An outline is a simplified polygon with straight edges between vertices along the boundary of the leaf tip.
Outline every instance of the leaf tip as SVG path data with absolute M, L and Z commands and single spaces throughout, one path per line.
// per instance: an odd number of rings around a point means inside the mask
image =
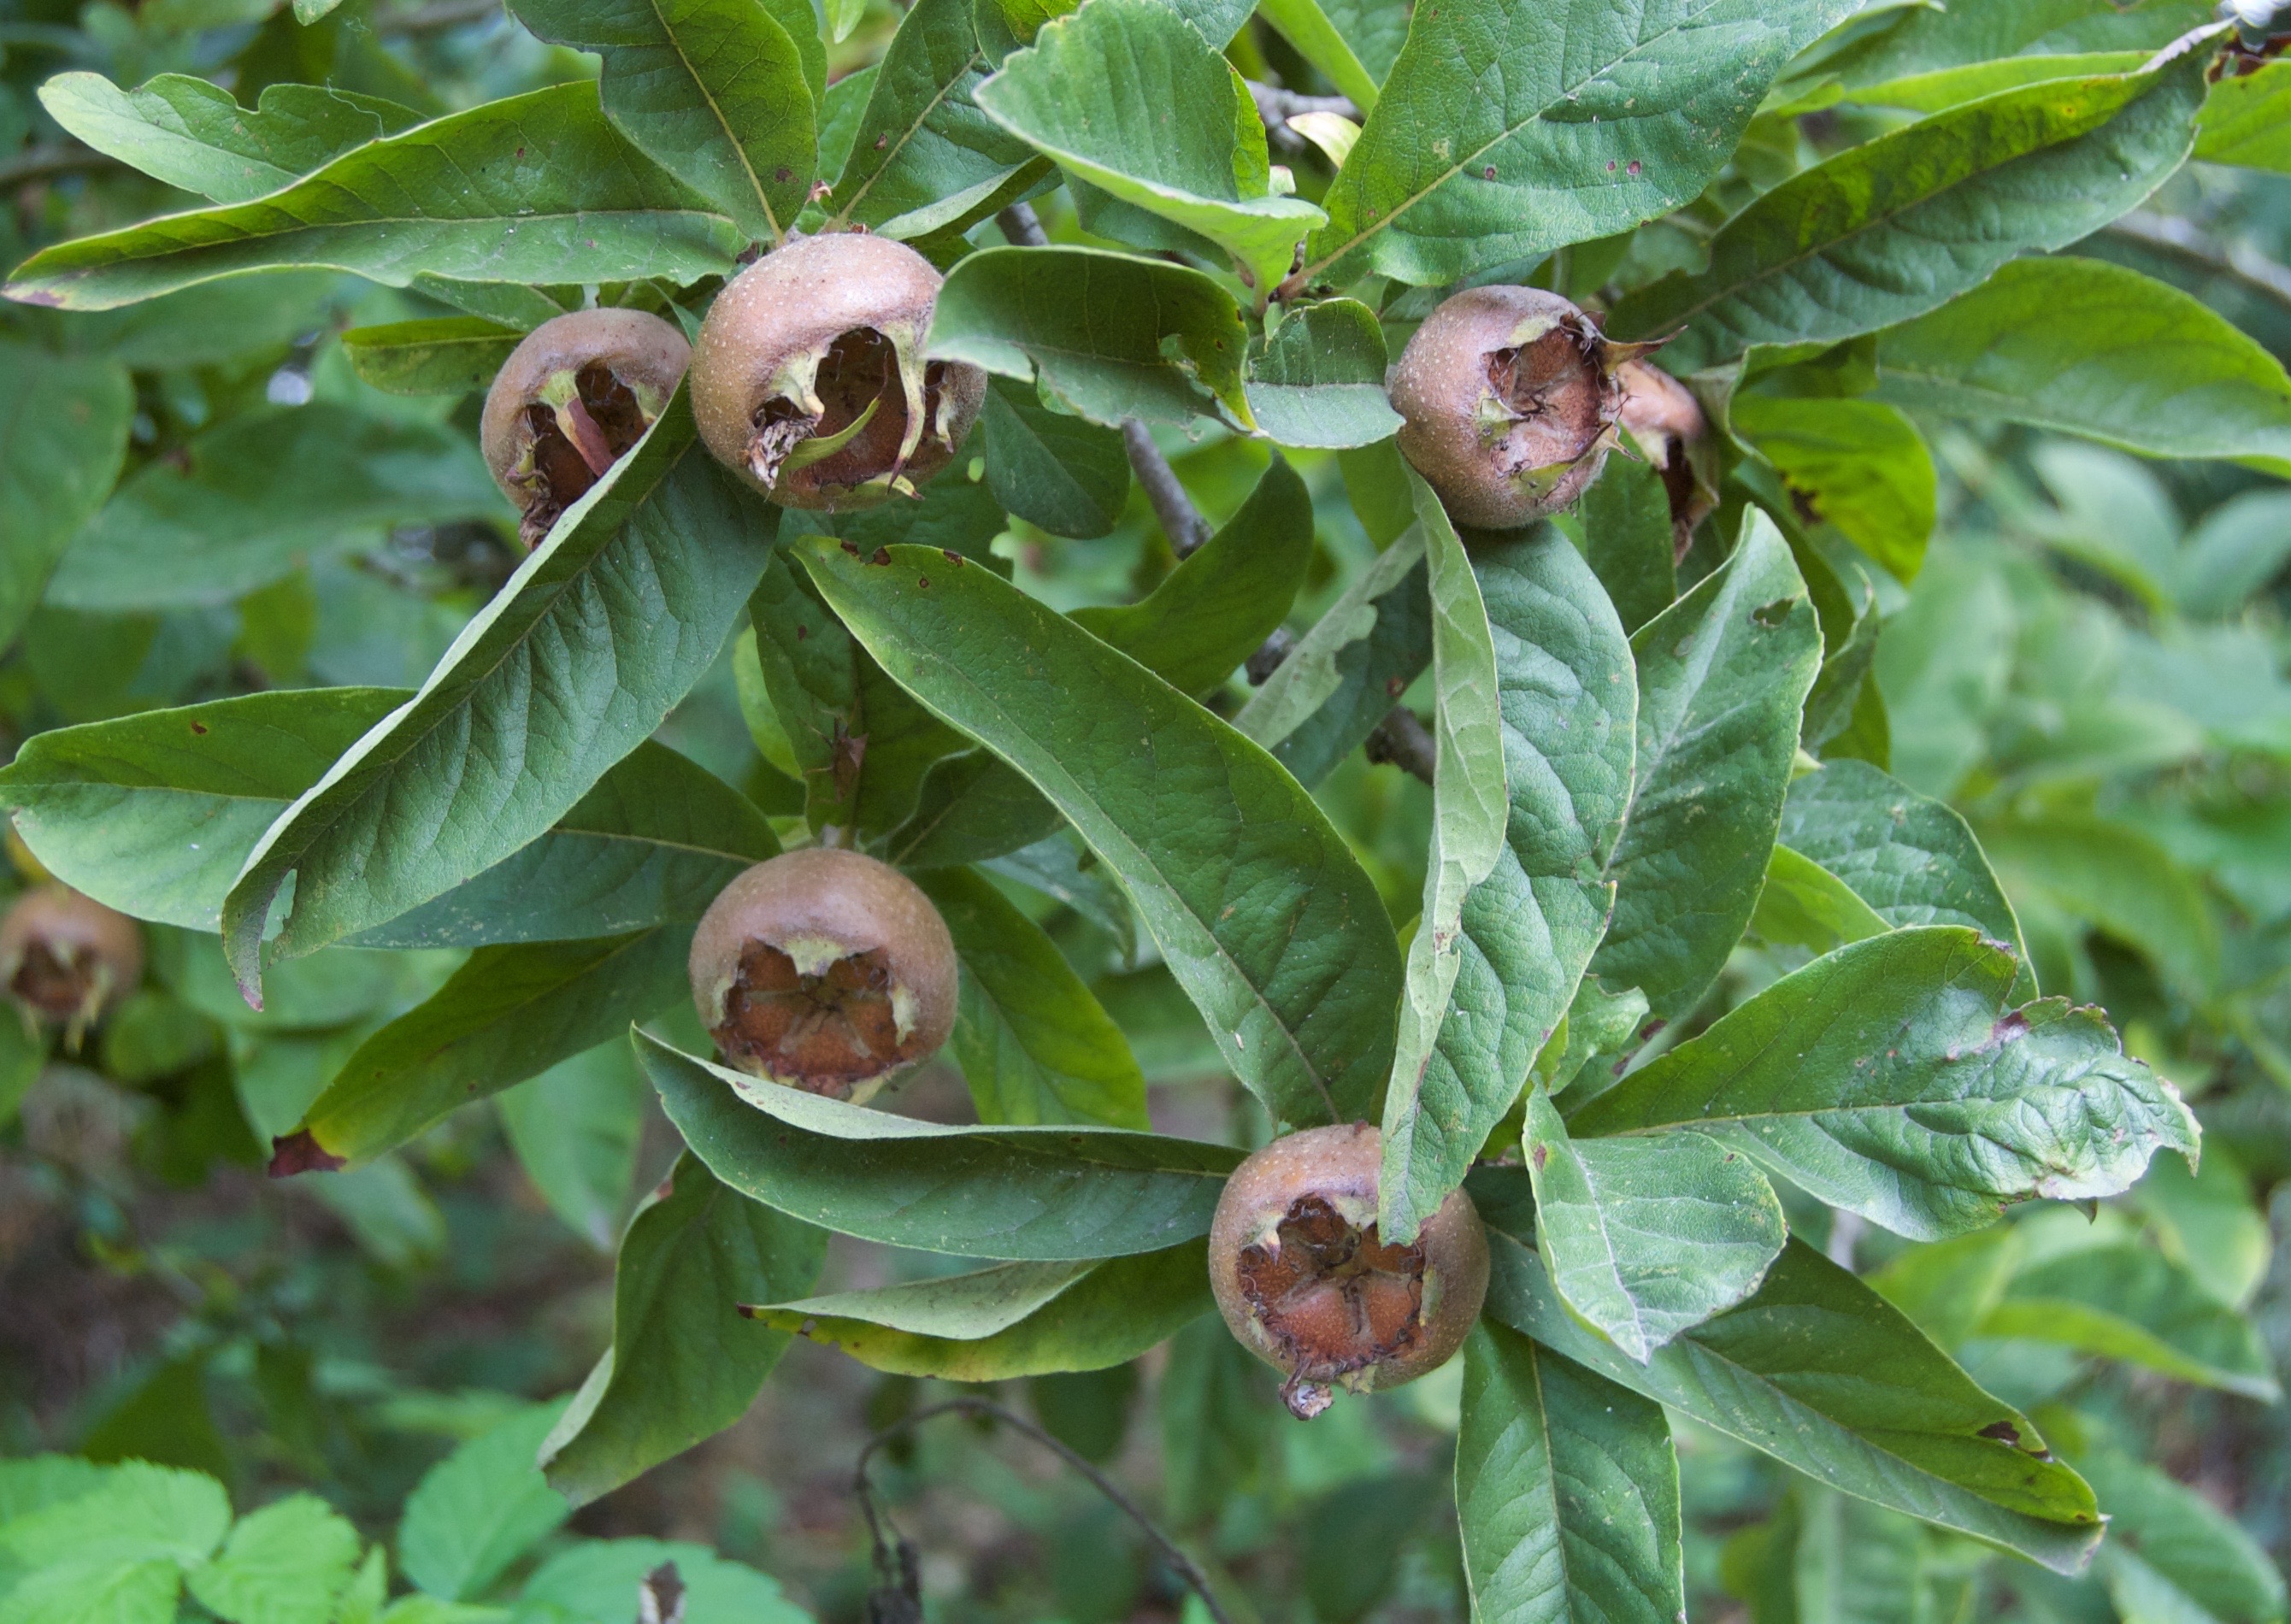
M 273 1153 L 267 1168 L 268 1176 L 274 1178 L 290 1177 L 309 1171 L 336 1171 L 347 1165 L 346 1159 L 324 1149 L 309 1129 L 301 1129 L 288 1135 L 273 1138 Z

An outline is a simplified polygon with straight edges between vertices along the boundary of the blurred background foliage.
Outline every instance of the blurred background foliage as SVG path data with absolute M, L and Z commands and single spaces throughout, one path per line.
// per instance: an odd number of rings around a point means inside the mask
M 1878 720 L 1856 718 L 1854 748 L 1971 819 L 2017 904 L 2045 988 L 2106 1007 L 2134 1051 L 2180 1083 L 2207 1130 L 2200 1176 L 2166 1157 L 2134 1193 L 2091 1214 L 2049 1209 L 1956 1242 L 1918 1247 L 1799 1202 L 1791 1226 L 1862 1270 L 2002 1397 L 2028 1410 L 2125 1513 L 2091 1577 L 2067 1582 L 1799 1483 L 1739 1445 L 1678 1421 L 1697 1618 L 2255 1621 L 2283 1616 L 2279 1565 L 2291 1553 L 2291 1427 L 2270 1372 L 2291 1353 L 2291 1267 L 2277 1260 L 2291 1191 L 2291 488 L 2228 462 L 2153 463 L 2036 432 L 1931 425 L 1938 517 L 1924 570 L 1906 587 L 1877 570 Z M 338 949 L 276 967 L 264 1014 L 245 1008 L 210 940 L 154 926 L 148 985 L 79 1054 L 59 1054 L 0 1021 L 0 1453 L 149 1459 L 212 1474 L 243 1507 L 312 1490 L 419 1580 L 545 1619 L 590 1562 L 640 1572 L 639 1540 L 692 1541 L 776 1576 L 786 1594 L 732 1589 L 746 1617 L 861 1618 L 870 1572 L 849 1469 L 863 1442 L 934 1394 L 800 1342 L 746 1422 L 567 1520 L 543 1501 L 492 1566 L 434 1552 L 453 1471 L 481 1504 L 529 1494 L 533 1405 L 574 1387 L 610 1327 L 610 1248 L 638 1194 L 665 1171 L 675 1143 L 617 1044 L 570 1061 L 352 1175 L 270 1184 L 259 1160 L 360 1040 L 434 990 L 460 955 Z M 517 561 L 513 527 L 474 454 L 476 394 L 397 397 L 360 382 L 340 340 L 347 328 L 449 312 L 425 298 L 319 272 L 243 277 L 100 317 L 0 311 L 0 414 L 30 398 L 34 370 L 65 368 L 93 403 L 127 382 L 121 522 L 208 543 L 71 559 L 0 663 L 4 748 L 44 729 L 279 685 L 414 685 Z M 1208 1320 L 1136 1364 L 1001 1395 L 1145 1494 L 1268 1620 L 1459 1619 L 1464 1604 L 1447 1475 L 1461 1367 L 1299 1427 L 1278 1418 L 1271 1377 Z M 208 76 L 250 106 L 268 84 L 323 82 L 437 113 L 595 71 L 579 54 L 538 44 L 486 0 L 350 0 L 307 28 L 276 0 L 0 0 L 0 259 L 191 202 L 68 141 L 34 96 L 59 71 Z M 1184 1595 L 1121 1517 L 1024 1442 L 953 1419 L 916 1431 L 878 1469 L 939 1618 L 1105 1620 L 1175 1616 Z M 2135 215 L 2078 247 L 2192 292 L 2291 362 L 2291 177 L 2193 165 Z M 1245 1138 L 1264 1130 L 1103 879 L 1074 867 L 1069 906 L 1014 887 L 1130 1033 L 1163 1130 Z M 1801 167 L 1907 116 L 1847 104 L 1769 113 L 1703 201 L 1628 238 L 1572 249 L 1532 274 L 1596 304 L 1688 262 L 1714 223 Z M 1137 490 L 1106 535 L 1063 541 L 1015 520 L 999 543 L 1024 586 L 1059 607 L 1133 599 L 1171 567 L 1170 550 Z M 1391 534 L 1389 472 L 1371 454 L 1297 454 L 1317 507 L 1319 557 L 1290 624 L 1306 626 Z M 1403 921 L 1419 892 L 1429 792 L 1355 755 L 1320 791 Z M 663 737 L 780 816 L 800 807 L 749 735 L 730 649 Z M 1164 446 L 1212 521 L 1237 509 L 1270 454 L 1243 440 L 1169 438 Z M 1809 955 L 1779 930 L 1746 946 L 1684 1035 Z M 1232 47 L 1250 76 L 1313 94 L 1331 89 L 1260 22 Z M 956 1265 L 836 1239 L 830 1282 L 868 1286 Z M 833 77 L 864 70 L 898 20 L 888 0 L 868 0 L 829 55 Z M 893 1109 L 962 1121 L 969 1097 L 945 1062 L 901 1086 Z M 1054 239 L 1088 240 L 1061 192 L 1036 200 Z M 1308 197 L 1328 181 L 1310 148 L 1282 155 Z M 140 478 L 197 462 L 200 490 Z M 1387 310 L 1397 341 L 1420 294 Z M 0 445 L 37 454 L 21 423 Z

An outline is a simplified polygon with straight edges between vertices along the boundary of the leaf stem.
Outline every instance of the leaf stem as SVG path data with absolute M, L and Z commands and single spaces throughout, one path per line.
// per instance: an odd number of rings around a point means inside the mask
M 874 1434 L 862 1449 L 856 1467 L 854 1486 L 868 1525 L 880 1588 L 889 1587 L 896 1596 L 912 1598 L 917 1592 L 913 1548 L 889 1525 L 888 1514 L 878 1512 L 867 1466 L 875 1452 L 898 1436 L 931 1419 L 952 1413 L 974 1414 L 1005 1425 L 1056 1453 L 1142 1530 L 1171 1570 L 1202 1602 L 1215 1624 L 1233 1624 L 1199 1566 L 1109 1476 L 1054 1435 L 1005 1406 L 982 1397 L 961 1395 L 915 1411 Z

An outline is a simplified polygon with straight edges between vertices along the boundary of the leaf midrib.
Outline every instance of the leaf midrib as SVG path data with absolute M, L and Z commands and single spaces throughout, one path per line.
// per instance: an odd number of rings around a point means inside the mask
M 670 22 L 660 0 L 650 0 L 650 8 L 677 58 L 703 100 L 737 159 L 776 243 L 784 238 L 784 231 L 744 147 L 712 90 L 697 69 L 684 46 L 683 40 Z M 765 14 L 762 20 L 777 28 L 777 20 Z
M 890 170 L 908 143 L 927 126 L 928 119 L 984 61 L 984 55 L 975 49 L 958 71 L 940 86 L 927 104 L 915 115 L 848 202 L 839 210 L 831 225 L 839 230 L 848 226 L 853 212 L 870 193 L 878 181 Z M 854 137 L 855 146 L 859 133 L 864 133 L 864 121 Z M 876 87 L 870 86 L 871 101 Z

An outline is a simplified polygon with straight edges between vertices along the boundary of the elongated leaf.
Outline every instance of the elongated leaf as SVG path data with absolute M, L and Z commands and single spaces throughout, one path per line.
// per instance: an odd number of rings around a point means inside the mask
M 639 1033 L 638 1056 L 684 1139 L 724 1182 L 752 1199 L 822 1226 L 896 1245 L 957 1255 L 1034 1261 L 1079 1260 L 1159 1251 L 1206 1233 L 1218 1195 L 1242 1153 L 1223 1146 L 1124 1130 L 1075 1126 L 947 1128 L 814 1097 L 701 1062 Z
M 1678 1467 L 1662 1408 L 1495 1322 L 1483 1320 L 1466 1344 L 1463 1398 L 1456 1460 L 1456 1500 L 1474 1618 L 1531 1624 L 1670 1624 L 1684 1612 Z
M 297 1132 L 280 1142 L 273 1170 L 288 1173 L 362 1162 L 403 1143 L 459 1106 L 522 1081 L 623 1033 L 631 1023 L 655 1015 L 686 993 L 689 930 L 663 925 L 627 936 L 587 942 L 535 944 L 482 948 L 430 1000 L 386 1025 L 363 1043 L 310 1107 Z
M 1834 398 L 1794 398 L 1739 393 L 1731 405 L 1732 427 L 1780 471 L 1809 521 L 1826 521 L 1901 581 L 1913 579 L 1923 559 L 1936 513 L 1938 475 L 1917 429 L 1898 410 L 1879 401 Z
M 1398 979 L 1397 946 L 1375 888 L 1319 808 L 1258 748 L 1137 664 L 983 568 L 952 567 L 936 553 L 894 547 L 888 565 L 867 565 L 832 548 L 806 547 L 800 555 L 832 605 L 894 678 L 947 720 L 999 753 L 1056 804 L 1121 883 L 1178 980 L 1200 1008 L 1227 1064 L 1279 1119 L 1301 1124 L 1352 1120 L 1376 1108 L 1392 1053 L 1391 995 Z M 1186 816 L 1168 815 L 1181 796 Z
M 2030 85 L 1945 112 L 1845 151 L 1771 190 L 1732 219 L 1711 243 L 1709 269 L 1697 276 L 1678 271 L 1623 300 L 1611 316 L 1611 330 L 1630 339 L 1687 330 L 1666 352 L 1665 362 L 1690 371 L 1731 359 L 1753 344 L 1835 340 L 1890 326 L 1935 309 L 2027 249 L 2063 247 L 2134 206 L 2187 157 L 2203 84 L 2205 52 L 2190 49 L 2143 71 Z
M 2286 1616 L 2286 1581 L 2265 1551 L 2238 1523 L 2201 1494 L 2118 1449 L 2096 1449 L 2078 1455 L 2077 1466 L 2088 1477 L 2112 1522 L 2110 1548 L 2119 1555 L 2136 1547 L 2136 1560 L 2208 1618 L 2228 1624 L 2273 1624 Z M 2142 1616 L 2126 1605 L 2122 1611 L 2126 1618 Z M 2121 1597 L 2120 1583 L 2110 1586 Z
M 1970 828 L 1951 807 L 1917 793 L 1868 763 L 1842 759 L 1793 782 L 1785 800 L 1779 840 L 1845 881 L 1891 928 L 1945 923 L 1965 926 L 2009 948 L 2022 964 L 2010 995 L 2022 1001 L 2038 993 L 2016 916 Z
M 392 527 L 504 517 L 510 512 L 468 438 L 439 425 L 373 418 L 333 402 L 293 407 L 269 406 L 241 414 L 186 444 L 180 456 L 153 460 L 127 478 L 65 553 L 47 591 L 48 603 L 109 613 L 224 604 L 286 575 L 318 556 L 379 544 Z
M 1374 444 L 1396 433 L 1401 421 L 1385 392 L 1387 350 L 1375 314 L 1356 300 L 1328 300 L 1290 313 L 1270 338 L 1253 347 L 1245 394 L 1260 428 L 1276 442 L 1297 446 L 1349 447 Z
M 1289 274 L 1298 245 L 1327 216 L 1303 198 L 1271 195 L 1264 129 L 1239 74 L 1207 39 L 1163 0 L 1094 0 L 1092 4 L 1042 27 L 1029 47 L 1011 53 L 977 93 L 979 104 L 997 123 L 1103 190 L 1220 245 L 1250 272 L 1256 286 L 1267 291 Z
M 993 124 L 973 98 L 988 68 L 975 32 L 970 0 L 920 0 L 906 13 L 879 67 L 832 197 L 837 225 L 863 224 L 879 234 L 904 239 L 961 230 L 1017 197 L 1048 165 L 1025 143 Z
M 1234 720 L 1236 728 L 1271 750 L 1304 784 L 1315 784 L 1379 722 L 1408 684 L 1429 664 L 1432 642 L 1422 529 L 1411 524 L 1346 590 L 1297 645 Z
M 1771 854 L 1765 880 L 1750 927 L 1750 933 L 1769 945 L 1791 945 L 1804 947 L 1818 956 L 1846 944 L 1877 935 L 1892 927 L 1839 877 L 1789 847 L 1778 844 Z
M 698 1157 L 687 1151 L 631 1223 L 622 1242 L 615 1278 L 613 1341 L 542 1446 L 541 1463 L 550 1484 L 576 1506 L 587 1503 L 737 1420 L 747 1411 L 790 1339 L 785 1334 L 760 1329 L 740 1317 L 737 1303 L 801 1293 L 816 1282 L 825 1251 L 825 1234 L 741 1196 L 717 1181 Z
M 812 90 L 796 41 L 760 0 L 517 0 L 516 16 L 543 39 L 603 54 L 599 95 L 606 115 L 636 147 L 732 219 L 748 236 L 776 244 L 802 209 L 818 155 Z M 813 31 L 807 4 L 803 26 Z
M 397 917 L 493 866 L 544 831 L 652 730 L 714 658 L 769 554 L 777 511 L 748 500 L 697 444 L 681 389 L 660 421 L 565 517 L 486 608 L 469 624 L 414 698 L 377 725 L 270 828 L 224 904 L 224 942 L 243 990 L 259 999 L 261 936 L 288 873 L 295 875 L 294 901 L 273 947 L 291 957 Z
M 1382 73 L 1390 68 L 1389 53 L 1374 69 L 1369 67 L 1318 0 L 1267 0 L 1258 11 L 1299 52 L 1364 113 L 1372 110 L 1379 95 Z
M 173 186 L 226 204 L 244 202 L 275 192 L 356 147 L 419 125 L 422 116 L 395 103 L 328 87 L 278 83 L 264 87 L 254 111 L 241 108 L 229 92 L 202 79 L 181 74 L 161 74 L 134 91 L 124 91 L 96 73 L 73 72 L 55 76 L 39 87 L 40 103 L 59 124 L 86 144 Z
M 1524 1146 L 1537 1199 L 1536 1242 L 1554 1284 L 1574 1310 L 1641 1364 L 1677 1335 L 1742 1301 L 1755 1290 L 1783 1246 L 1787 1233 L 1779 1198 L 1752 1162 L 1711 1138 L 1685 1131 L 1631 1140 L 1572 1140 L 1546 1094 L 1539 1089 L 1528 1096 Z
M 1184 424 L 1196 415 L 1227 418 L 1245 428 L 1252 422 L 1242 386 L 1247 337 L 1233 297 L 1214 279 L 1186 266 L 1100 250 L 1057 247 L 986 249 L 966 257 L 952 272 L 938 295 L 927 351 L 935 358 L 964 361 L 1023 382 L 1036 381 L 1080 416 L 1112 427 L 1130 417 Z
M 0 385 L 7 393 L 0 410 L 0 482 L 10 494 L 0 512 L 0 650 L 13 643 L 41 598 L 67 548 L 109 494 L 124 460 L 134 401 L 132 382 L 117 361 L 57 357 L 22 344 L 0 343 Z
M 1604 874 L 1622 831 L 1633 774 L 1636 691 L 1629 644 L 1588 564 L 1555 527 L 1541 527 L 1510 539 L 1482 537 L 1472 559 L 1491 630 L 1500 744 L 1486 752 L 1505 772 L 1503 840 L 1492 866 L 1462 904 L 1456 949 L 1458 967 L 1435 1042 L 1415 1089 L 1421 1113 L 1403 1129 L 1393 1115 L 1406 1082 L 1397 1073 L 1386 1122 L 1385 1232 L 1403 1215 L 1426 1215 L 1461 1177 L 1495 1125 L 1514 1107 L 1532 1061 L 1557 1028 L 1606 927 L 1615 887 Z M 1419 506 L 1428 537 L 1445 519 Z
M 953 1045 L 983 1122 L 1000 1124 L 1081 1122 L 1147 1130 L 1145 1081 L 1124 1036 L 1046 934 L 989 883 L 968 870 L 944 870 L 920 879 L 953 936 L 963 974 Z
M 1625 828 L 1605 870 L 1618 884 L 1612 922 L 1591 964 L 1609 987 L 1643 989 L 1655 1016 L 1671 1019 L 1687 1011 L 1714 980 L 1752 913 L 1767 864 L 1797 750 L 1801 707 L 1818 670 L 1822 643 L 1815 613 L 1786 543 L 1763 513 L 1752 513 L 1732 559 L 1632 637 L 1639 695 L 1636 781 Z
M 2014 954 L 1957 926 L 1907 928 L 1843 947 L 1777 983 L 1585 1106 L 1569 1123 L 1579 1137 L 1644 1132 L 1684 1124 L 1714 1135 L 1830 1202 L 1915 1239 L 1939 1239 L 1992 1222 L 2006 1202 L 2038 1195 L 2073 1201 L 2118 1194 L 2136 1180 L 2158 1148 L 2194 1154 L 2199 1130 L 2171 1082 L 2125 1056 L 2100 1012 L 2050 999 L 2012 1010 L 2006 1002 L 2020 968 Z
M 1931 314 L 1886 332 L 1878 339 L 1880 391 L 1885 398 L 1926 413 L 2020 422 L 2074 432 L 2149 456 L 2259 458 L 2279 470 L 2291 466 L 2291 382 L 2276 358 L 2199 301 L 2136 272 L 2095 260 L 2067 257 L 2016 261 L 2001 268 L 1988 283 Z
M 679 282 L 727 270 L 740 240 L 736 229 L 624 142 L 601 117 L 593 84 L 575 82 L 481 105 L 352 150 L 298 183 L 260 200 L 170 216 L 50 248 L 20 267 L 5 291 L 17 301 L 81 310 L 105 310 L 245 270 L 285 265 L 331 266 L 401 287 L 422 273 L 480 281 L 547 283 L 615 281 L 655 276 Z
M 643 1085 L 626 1042 L 615 1033 L 614 1040 L 559 1064 L 498 1096 L 496 1104 L 508 1138 L 526 1176 L 560 1219 L 600 1250 L 610 1250 L 619 1218 L 627 1207 L 644 1121 Z
M 2212 87 L 2202 109 L 2195 156 L 2204 161 L 2279 171 L 2291 171 L 2291 66 L 2279 60 L 2262 65 L 2256 72 L 2224 77 Z
M 1501 262 L 1538 258 L 1558 246 L 1615 234 L 1696 197 L 1734 148 L 1769 83 L 1789 58 L 1853 8 L 1852 0 L 1673 0 L 1620 9 L 1598 0 L 1460 0 L 1416 20 L 1359 140 L 1327 197 L 1330 223 L 1311 240 L 1300 282 L 1345 282 L 1371 270 L 1411 284 L 1442 284 Z
M 1033 389 L 1005 379 L 992 379 L 981 419 L 990 489 L 1010 512 L 1058 535 L 1087 540 L 1108 534 L 1118 523 L 1130 487 L 1131 471 L 1119 432 L 1043 406 Z
M 1831 1488 L 2014 1550 L 2061 1572 L 2078 1572 L 2100 1536 L 2092 1492 L 2071 1470 L 2053 1459 L 2028 1419 L 1990 1395 L 1868 1286 L 1797 1241 L 1789 1244 L 1753 1299 L 1687 1332 L 1641 1366 L 1572 1320 L 1531 1250 L 1495 1234 L 1488 1315 L 1615 1382 L 1762 1451 Z
M 2059 1343 L 2099 1356 L 2118 1359 L 2174 1378 L 2272 1403 L 2281 1393 L 2264 1344 L 2249 1319 L 2207 1292 L 2193 1274 L 2146 1246 L 2126 1242 L 2071 1250 L 2020 1271 L 1979 1326 L 1979 1334 Z
M 1661 469 L 1612 456 L 1599 478 L 1587 491 L 1580 504 L 1585 557 L 1612 602 L 1625 631 L 1631 634 L 1670 606 L 1677 595 L 1673 520 Z
M 425 1475 L 407 1499 L 398 1540 L 399 1560 L 407 1576 L 429 1595 L 450 1602 L 480 1596 L 506 1569 L 563 1524 L 571 1509 L 535 1469 L 534 1451 L 551 1428 L 554 1406 L 527 1407 L 462 1444 Z
M 475 316 L 426 319 L 352 329 L 340 337 L 343 353 L 360 380 L 386 392 L 409 396 L 460 395 L 487 387 L 523 336 L 521 330 Z
M 746 1308 L 744 1312 L 768 1325 L 835 1347 L 874 1370 L 957 1381 L 991 1381 L 1064 1371 L 1103 1369 L 1136 1357 L 1212 1308 L 1203 1242 L 1193 1241 L 1160 1251 L 1096 1263 L 1010 1263 L 977 1273 Z

